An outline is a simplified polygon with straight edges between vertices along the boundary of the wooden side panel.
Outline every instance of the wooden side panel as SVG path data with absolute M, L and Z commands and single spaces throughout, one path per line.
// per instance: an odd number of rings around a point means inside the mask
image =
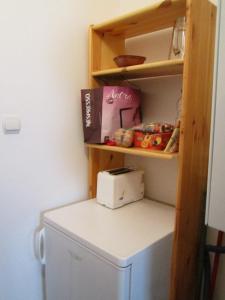
M 88 57 L 89 63 L 89 68 L 88 72 L 89 76 L 89 87 L 92 88 L 98 87 L 99 85 L 98 81 L 93 78 L 92 76 L 92 72 L 95 70 L 100 70 L 101 68 L 101 44 L 102 34 L 100 33 L 98 33 L 93 30 L 93 26 L 90 26 L 89 31 L 89 59 Z
M 125 54 L 125 39 L 124 37 L 119 35 L 117 36 L 113 36 L 107 33 L 104 33 L 102 41 L 101 54 L 102 55 L 101 62 L 101 70 L 118 67 L 117 66 L 113 60 L 116 56 L 120 55 Z
M 106 151 L 97 149 L 89 148 L 89 197 L 93 199 L 96 195 L 97 179 L 97 173 L 100 171 L 110 169 L 112 168 L 123 167 L 124 163 L 124 155 L 120 153 L 115 153 L 110 151 Z
M 122 54 L 125 54 L 125 39 L 124 37 L 119 35 L 117 36 L 113 36 L 107 33 L 101 33 L 94 30 L 93 31 L 93 26 L 90 26 L 89 43 L 89 73 L 91 77 L 91 72 L 96 71 L 98 71 L 111 68 L 115 68 L 117 66 L 116 65 L 113 59 L 115 57 Z
M 189 300 L 196 299 L 197 292 L 199 257 L 201 236 L 203 232 L 204 224 L 205 195 L 207 183 L 207 175 L 210 131 L 211 105 L 213 73 L 214 43 L 216 11 L 216 7 L 206 0 L 187 0 L 187 28 L 186 51 L 184 63 L 183 98 L 181 122 L 180 153 L 177 202 L 176 224 L 173 253 L 172 274 L 170 296 L 170 300 Z

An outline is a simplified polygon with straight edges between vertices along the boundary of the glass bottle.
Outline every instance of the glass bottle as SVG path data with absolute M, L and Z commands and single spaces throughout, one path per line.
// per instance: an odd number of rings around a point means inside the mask
M 175 58 L 182 58 L 184 57 L 185 45 L 185 37 L 186 25 L 186 21 L 185 17 L 179 17 L 176 21 L 173 33 L 173 38 L 172 47 Z

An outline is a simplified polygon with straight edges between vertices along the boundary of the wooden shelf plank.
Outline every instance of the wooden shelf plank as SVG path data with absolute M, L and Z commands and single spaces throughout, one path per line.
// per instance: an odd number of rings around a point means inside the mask
M 181 16 L 185 16 L 186 12 L 186 0 L 162 0 L 154 4 L 143 9 L 130 13 L 124 15 L 113 19 L 93 26 L 93 30 L 103 33 L 108 33 L 111 35 L 116 36 L 121 35 L 127 38 L 133 37 L 142 34 L 149 33 L 154 31 L 159 30 L 173 26 L 177 18 Z
M 127 79 L 132 79 L 145 78 L 163 76 L 182 74 L 183 72 L 183 59 L 176 59 L 172 60 L 168 60 L 150 63 L 132 66 L 126 67 L 109 69 L 98 71 L 92 72 L 92 76 L 96 78 L 105 78 L 122 79 L 120 78 Z
M 179 157 L 178 156 L 178 153 L 166 153 L 162 151 L 155 151 L 132 147 L 133 148 L 125 148 L 116 146 L 112 146 L 93 144 L 84 144 L 89 148 L 90 148 L 108 151 L 118 152 L 120 153 L 133 155 L 145 157 L 154 158 L 164 159 L 168 160 Z

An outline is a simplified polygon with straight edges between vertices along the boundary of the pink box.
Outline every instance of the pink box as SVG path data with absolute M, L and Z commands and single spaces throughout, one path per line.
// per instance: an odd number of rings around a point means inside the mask
M 141 100 L 141 94 L 139 90 L 130 87 L 112 86 L 104 86 L 104 87 L 93 89 L 85 89 L 81 90 L 82 110 L 83 121 L 84 139 L 85 143 L 104 143 L 108 140 L 112 139 L 115 131 L 120 128 L 128 129 L 141 123 L 141 114 L 140 110 Z

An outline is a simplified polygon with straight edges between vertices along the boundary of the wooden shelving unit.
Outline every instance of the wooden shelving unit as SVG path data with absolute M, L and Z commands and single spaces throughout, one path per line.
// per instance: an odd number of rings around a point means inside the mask
M 100 24 L 90 26 L 89 43 L 89 88 L 99 87 L 106 81 L 115 80 L 122 81 L 126 79 L 144 78 L 179 74 L 183 74 L 183 90 L 181 114 L 181 123 L 180 146 L 179 154 L 167 154 L 162 152 L 97 145 L 87 145 L 89 156 L 89 197 L 95 197 L 96 191 L 97 173 L 102 170 L 117 167 L 122 167 L 124 163 L 124 156 L 128 154 L 168 160 L 168 159 L 179 158 L 178 171 L 176 206 L 176 225 L 173 246 L 173 257 L 171 271 L 170 300 L 198 300 L 199 280 L 199 258 L 204 220 L 205 195 L 207 183 L 208 158 L 210 129 L 211 107 L 213 68 L 216 8 L 209 0 L 164 0 L 146 8 Z M 113 60 L 118 55 L 126 54 L 125 39 L 167 28 L 172 27 L 179 16 L 186 16 L 186 35 L 185 56 L 184 60 L 176 60 L 156 62 L 124 68 L 117 68 Z
M 168 160 L 173 159 L 178 157 L 178 153 L 166 153 L 162 151 L 155 151 L 132 147 L 133 148 L 126 148 L 114 146 L 101 145 L 95 144 L 86 144 L 86 146 L 90 148 L 102 150 L 107 151 L 117 152 L 125 154 L 140 156 L 145 157 L 153 158 L 164 159 Z

